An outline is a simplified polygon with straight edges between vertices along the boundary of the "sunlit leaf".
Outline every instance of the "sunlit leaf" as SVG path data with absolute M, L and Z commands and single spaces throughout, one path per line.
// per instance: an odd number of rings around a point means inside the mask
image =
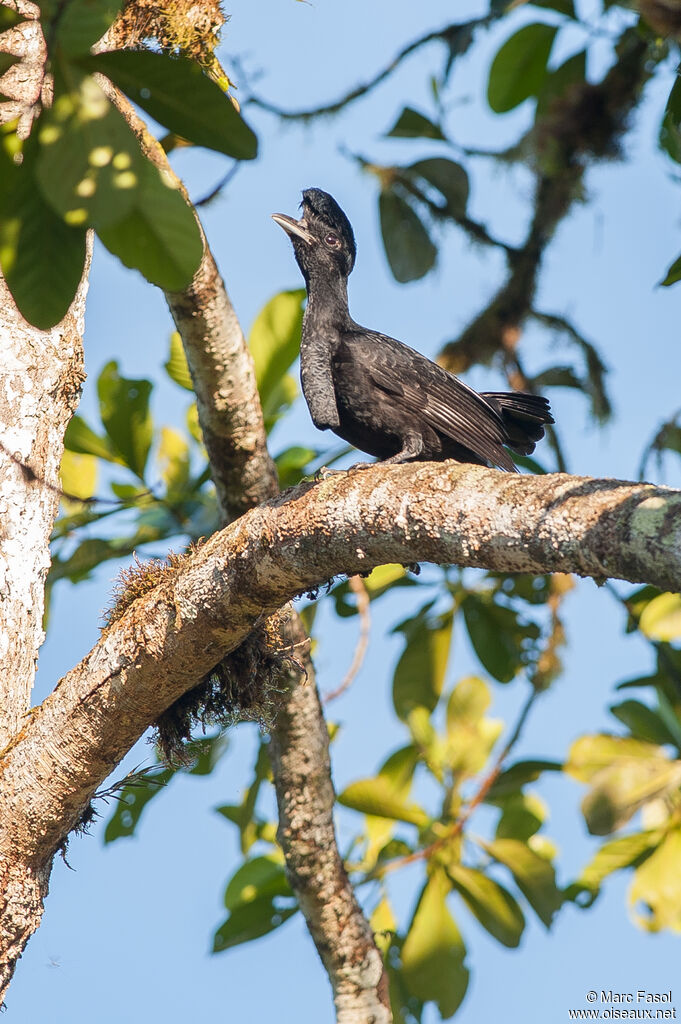
M 568 897 L 572 899 L 577 898 L 586 890 L 594 896 L 598 893 L 604 880 L 611 874 L 641 862 L 649 852 L 659 844 L 662 834 L 659 830 L 651 830 L 621 837 L 604 844 L 585 867 L 576 881 L 567 890 Z
M 291 446 L 275 457 L 280 486 L 283 490 L 300 482 L 301 477 L 309 465 L 319 454 L 318 450 L 299 446 Z
M 22 167 L 16 165 L 5 147 L 6 139 L 0 139 L 0 178 L 2 182 L 0 193 L 0 264 L 3 275 L 19 310 L 28 322 L 41 329 L 49 329 L 63 319 L 73 300 L 84 269 L 85 253 L 85 231 L 81 228 L 68 226 L 46 202 L 35 184 L 34 174 L 36 150 L 33 142 L 24 145 Z
M 442 869 L 436 869 L 429 878 L 422 892 L 401 952 L 402 974 L 406 987 L 411 993 L 424 1002 L 435 1001 L 442 1017 L 446 1019 L 454 1014 L 465 996 L 469 979 L 469 972 L 465 964 L 466 950 L 458 928 L 446 905 L 446 898 L 451 889 L 451 883 Z
M 365 580 L 364 582 L 371 598 L 373 599 L 381 595 L 395 583 L 399 580 L 403 580 L 406 575 L 406 571 L 404 566 L 399 564 L 387 564 L 375 568 Z
M 537 759 L 518 761 L 500 773 L 488 793 L 489 798 L 493 800 L 514 792 L 518 792 L 521 787 L 527 783 L 536 781 L 544 771 L 561 771 L 563 766 L 560 762 Z
M 482 872 L 459 864 L 452 864 L 447 867 L 447 872 L 470 910 L 488 932 L 504 945 L 510 948 L 517 948 L 525 926 L 525 919 L 521 909 L 511 894 L 498 883 Z
M 205 146 L 240 160 L 254 158 L 257 153 L 257 139 L 234 105 L 217 84 L 207 76 L 196 62 L 184 57 L 175 57 L 146 50 L 119 50 L 96 54 L 83 63 L 90 70 L 101 72 L 108 77 L 135 103 L 171 131 L 199 146 Z
M 657 848 L 636 871 L 628 896 L 634 918 L 640 926 L 651 932 L 656 932 L 668 927 L 675 931 L 681 931 L 681 873 L 678 868 L 681 861 L 681 831 L 677 828 L 670 831 Z
M 342 805 L 367 814 L 401 821 L 419 826 L 425 826 L 430 819 L 422 808 L 401 798 L 395 788 L 385 777 L 378 776 L 351 783 L 338 797 L 338 802 Z
M 650 601 L 642 611 L 639 622 L 639 628 L 648 638 L 659 641 L 668 642 L 681 637 L 681 595 L 673 593 L 664 593 Z
M 393 275 L 398 282 L 403 283 L 422 278 L 434 266 L 437 254 L 437 250 L 420 218 L 411 206 L 400 196 L 391 190 L 381 192 L 379 199 L 380 226 L 386 255 Z
M 528 98 L 537 94 L 545 79 L 547 66 L 557 29 L 545 23 L 533 23 L 520 29 L 504 43 L 494 58 L 489 73 L 487 94 L 488 102 L 494 112 L 503 113 L 511 110 Z
M 484 682 L 476 677 L 470 676 L 463 679 L 454 687 L 447 706 L 447 762 L 452 771 L 472 775 L 483 769 L 488 759 L 489 755 L 503 728 L 503 722 L 497 719 L 485 718 L 484 714 L 490 703 L 491 699 L 488 688 Z
M 185 437 L 178 431 L 165 425 L 161 430 L 160 443 L 158 453 L 159 467 L 169 495 L 181 493 L 186 487 L 189 478 L 190 466 L 189 447 Z
M 89 499 L 94 495 L 97 481 L 98 460 L 92 455 L 80 454 L 65 449 L 62 458 L 60 470 L 61 486 L 66 495 L 84 499 Z
M 169 377 L 182 388 L 193 393 L 193 384 L 180 334 L 176 330 L 170 334 L 170 350 L 168 360 L 164 363 L 164 367 Z
M 296 289 L 279 293 L 269 300 L 254 321 L 249 337 L 249 346 L 255 365 L 256 379 L 264 411 L 267 415 L 275 412 L 280 402 L 274 400 L 277 387 L 299 355 L 302 328 L 304 289 Z
M 502 811 L 494 835 L 498 839 L 510 838 L 527 842 L 542 826 L 548 815 L 548 811 L 543 801 L 533 794 L 515 793 L 498 801 Z
M 391 942 L 391 935 L 395 933 L 397 928 L 397 923 L 391 906 L 387 897 L 383 897 L 379 902 L 371 915 L 370 922 L 376 944 L 384 955 L 389 947 Z
M 149 402 L 152 386 L 147 379 L 129 379 L 121 376 L 116 362 L 112 361 L 103 368 L 97 382 L 101 419 L 109 438 L 128 466 L 138 477 L 143 478 L 146 463 L 153 434 L 153 426 L 149 409 Z

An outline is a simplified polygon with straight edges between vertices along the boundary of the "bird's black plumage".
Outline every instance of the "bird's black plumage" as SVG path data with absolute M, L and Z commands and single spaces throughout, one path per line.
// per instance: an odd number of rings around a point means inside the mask
M 546 398 L 524 393 L 478 393 L 443 368 L 394 338 L 360 327 L 349 315 L 346 280 L 353 268 L 357 251 L 350 221 L 332 197 L 318 188 L 304 190 L 300 221 L 279 213 L 272 216 L 289 235 L 307 287 L 308 302 L 304 317 L 301 348 L 301 375 L 303 390 L 314 424 L 320 429 L 329 429 L 357 448 L 384 461 L 437 460 L 453 459 L 463 462 L 494 465 L 510 471 L 516 469 L 507 447 L 522 455 L 531 454 L 544 433 L 544 424 L 554 423 Z

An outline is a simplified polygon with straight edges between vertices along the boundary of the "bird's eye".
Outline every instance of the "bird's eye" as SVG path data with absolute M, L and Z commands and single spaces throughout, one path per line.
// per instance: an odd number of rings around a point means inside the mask
M 339 239 L 335 234 L 330 233 L 326 236 L 325 240 L 326 244 L 331 247 L 335 247 L 340 244 Z

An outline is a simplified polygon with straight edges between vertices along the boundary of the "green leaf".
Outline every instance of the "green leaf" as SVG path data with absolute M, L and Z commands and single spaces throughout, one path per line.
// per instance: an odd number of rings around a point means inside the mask
M 128 467 L 142 480 L 144 472 L 153 434 L 153 426 L 149 408 L 149 399 L 153 385 L 147 379 L 129 379 L 120 376 L 117 363 L 113 360 L 104 367 L 97 382 L 101 419 L 109 437 Z
M 403 806 L 410 791 L 415 769 L 419 759 L 418 751 L 412 743 L 393 752 L 386 760 L 378 772 L 378 777 L 394 794 Z M 366 814 L 366 831 L 367 841 L 362 864 L 363 870 L 368 871 L 372 870 L 380 856 L 386 852 L 386 844 L 390 841 L 394 831 L 394 819 L 370 814 Z
M 610 709 L 611 713 L 627 726 L 634 737 L 656 744 L 675 744 L 676 740 L 669 730 L 658 712 L 638 700 L 627 700 L 617 705 L 612 705 Z
M 170 334 L 170 350 L 168 360 L 164 363 L 164 367 L 169 377 L 182 388 L 193 393 L 194 389 L 193 384 L 182 342 L 179 332 L 175 331 Z
M 387 137 L 412 138 L 427 138 L 441 140 L 447 140 L 441 128 L 422 114 L 410 107 L 405 107 L 401 113 L 392 129 L 387 133 Z
M 366 814 L 384 818 L 398 820 L 421 827 L 427 825 L 430 819 L 424 810 L 417 805 L 403 800 L 389 780 L 380 776 L 364 779 L 351 784 L 338 796 L 338 802 L 342 805 Z
M 121 838 L 126 838 L 133 835 L 142 814 L 149 802 L 161 793 L 175 773 L 174 768 L 160 768 L 147 774 L 132 784 L 125 787 L 118 796 L 118 800 L 113 814 L 106 826 L 104 837 L 104 842 L 109 843 Z
M 577 82 L 584 82 L 586 78 L 586 50 L 581 50 L 569 58 L 557 68 L 547 73 L 538 96 L 536 116 L 540 117 L 544 115 L 551 104 L 552 100 L 557 97 L 562 97 L 571 86 Z
M 121 0 L 71 0 L 66 4 L 57 0 L 44 0 L 41 4 L 41 19 L 45 36 L 49 43 L 54 39 L 62 52 L 71 56 L 89 53 L 91 47 L 100 40 L 115 20 L 122 5 Z
M 446 201 L 447 210 L 451 216 L 458 218 L 465 216 L 469 193 L 469 181 L 467 172 L 461 165 L 445 158 L 433 158 L 419 161 L 405 168 L 405 172 L 410 177 L 415 176 L 423 179 L 436 189 Z
M 20 62 L 21 58 L 11 54 L 0 52 L 0 75 L 4 75 L 11 67 Z M 7 10 L 7 8 L 0 8 L 0 10 Z
M 370 920 L 370 925 L 374 934 L 374 940 L 384 957 L 391 943 L 391 938 L 397 930 L 397 923 L 392 908 L 388 899 L 384 896 L 379 902 L 372 913 Z
M 437 1004 L 442 1018 L 447 1019 L 455 1013 L 465 996 L 469 979 L 469 971 L 465 965 L 466 949 L 457 926 L 446 905 L 446 898 L 451 889 L 451 883 L 443 870 L 436 869 L 428 880 L 422 892 L 401 952 L 402 977 L 409 992 L 424 1002 L 433 1001 Z
M 299 483 L 302 475 L 311 462 L 319 456 L 319 450 L 298 446 L 291 446 L 276 456 L 275 461 L 278 473 L 280 486 L 282 490 Z
M 576 882 L 568 888 L 567 895 L 573 899 L 586 890 L 594 895 L 598 893 L 605 878 L 615 872 L 636 864 L 660 843 L 661 830 L 651 830 L 621 837 L 604 844 L 585 867 Z
M 25 16 L 17 11 L 3 5 L 0 9 L 0 32 L 4 32 L 12 28 L 26 20 Z
M 523 646 L 527 641 L 537 639 L 540 629 L 533 623 L 524 623 L 514 610 L 496 603 L 491 596 L 471 592 L 467 594 L 462 604 L 466 626 L 475 652 L 485 669 L 498 681 L 504 683 L 510 682 L 526 663 Z
M 269 933 L 281 925 L 297 912 L 298 906 L 278 907 L 271 898 L 264 897 L 241 905 L 231 912 L 229 916 L 214 935 L 213 952 L 217 953 L 246 942 L 251 941 Z
M 89 499 L 94 495 L 96 488 L 98 464 L 97 459 L 91 455 L 74 453 L 65 448 L 62 458 L 60 469 L 61 487 L 65 493 L 83 499 Z
M 521 787 L 530 782 L 536 781 L 544 771 L 561 771 L 563 766 L 560 762 L 536 759 L 530 759 L 517 762 L 501 773 L 494 782 L 488 793 L 488 799 L 494 801 L 498 798 L 519 791 Z
M 379 198 L 379 208 L 381 232 L 386 255 L 393 275 L 398 282 L 405 283 L 422 278 L 431 270 L 435 263 L 437 250 L 421 220 L 412 207 L 400 196 L 393 191 L 382 191 Z
M 398 627 L 405 637 L 405 647 L 396 667 L 393 682 L 393 703 L 398 716 L 405 722 L 413 708 L 422 706 L 431 711 L 435 708 L 443 688 L 451 641 L 453 618 L 451 613 L 435 619 L 428 619 L 427 606 L 417 616 Z
M 447 730 L 446 759 L 452 772 L 474 775 L 484 767 L 491 751 L 503 728 L 503 721 L 494 719 L 484 718 L 484 714 L 491 700 L 488 688 L 484 682 L 476 677 L 471 676 L 463 679 L 455 686 L 448 701 L 446 722 Z
M 150 282 L 167 291 L 180 291 L 189 284 L 200 263 L 203 252 L 203 241 L 194 213 L 170 178 L 146 161 L 140 170 L 134 205 L 125 216 L 114 223 L 98 228 L 98 235 L 108 250 L 119 258 L 125 266 L 139 270 Z
M 676 163 L 681 163 L 681 78 L 677 77 L 669 95 L 659 133 L 659 145 Z
M 96 434 L 83 418 L 76 414 L 72 418 L 67 427 L 64 440 L 65 448 L 75 453 L 88 454 L 116 463 L 124 465 L 124 461 L 114 450 L 109 440 Z
M 667 642 L 677 639 L 681 636 L 681 595 L 673 593 L 663 593 L 648 603 L 642 611 L 639 621 L 639 629 L 650 639 L 658 641 Z
M 169 130 L 197 145 L 213 149 L 239 160 L 252 159 L 257 155 L 257 139 L 229 98 L 214 81 L 207 76 L 198 64 L 188 58 L 171 56 L 146 50 L 118 50 L 95 55 L 82 62 L 90 71 L 98 71 L 110 78 L 128 97 Z
M 564 769 L 571 776 L 581 782 L 591 782 L 602 770 L 611 767 L 617 760 L 638 760 L 644 763 L 664 756 L 664 752 L 657 746 L 641 740 L 604 734 L 592 734 L 581 737 L 572 744 Z
M 512 110 L 529 97 L 536 95 L 541 88 L 546 75 L 548 61 L 557 31 L 556 27 L 541 23 L 533 23 L 522 28 L 507 40 L 497 53 L 490 68 L 487 93 L 488 104 L 495 113 L 502 113 Z
M 495 835 L 497 839 L 511 838 L 526 842 L 539 831 L 548 815 L 546 805 L 536 796 L 531 794 L 515 793 L 498 801 L 502 809 L 502 813 L 496 827 Z
M 305 294 L 304 288 L 281 292 L 268 301 L 255 319 L 249 335 L 249 346 L 255 365 L 256 379 L 265 415 L 273 415 L 279 407 L 280 397 L 275 401 L 277 387 L 299 355 Z
M 190 461 L 189 448 L 186 438 L 178 431 L 165 425 L 161 429 L 158 459 L 161 476 L 166 486 L 167 497 L 174 498 L 185 496 L 190 472 Z
M 517 948 L 525 926 L 525 918 L 517 902 L 509 892 L 498 883 L 480 871 L 458 864 L 450 864 L 446 871 L 470 910 L 488 932 L 500 942 L 508 948 Z
M 635 919 L 640 926 L 651 932 L 657 932 L 665 928 L 669 928 L 676 932 L 681 931 L 681 873 L 678 868 L 681 861 L 681 831 L 677 828 L 669 832 L 657 848 L 637 870 L 629 894 L 629 902 Z M 635 913 L 638 904 L 643 906 L 643 913 Z
M 253 858 L 244 862 L 233 875 L 226 888 L 224 898 L 224 906 L 231 911 L 260 899 L 281 896 L 293 898 L 293 894 L 286 877 L 281 855 L 275 856 L 270 855 Z
M 530 905 L 547 928 L 551 925 L 552 919 L 562 902 L 562 896 L 556 885 L 554 868 L 549 861 L 534 851 L 524 842 L 514 839 L 497 839 L 491 842 L 482 842 L 484 849 L 496 860 L 509 869 L 516 883 Z
M 531 0 L 532 6 L 548 9 L 575 19 L 576 16 L 574 4 L 574 0 Z
M 142 170 L 147 163 L 135 135 L 92 77 L 78 74 L 69 77 L 68 87 L 58 69 L 55 78 L 55 97 L 53 105 L 44 111 L 37 123 L 37 132 L 40 145 L 36 168 L 36 177 L 41 191 L 54 210 L 71 226 L 93 225 L 97 230 L 117 221 L 130 211 L 137 196 Z
M 45 201 L 35 185 L 34 175 L 36 158 L 36 148 L 33 140 L 24 145 L 22 166 L 15 165 L 9 150 L 11 140 L 6 136 L 0 140 L 0 177 L 2 184 L 0 195 L 0 267 L 19 310 L 28 322 L 41 329 L 49 329 L 62 320 L 71 305 L 83 273 L 85 257 L 85 229 L 69 227 Z
M 381 566 L 376 567 L 364 581 L 369 595 L 372 600 L 380 596 L 384 593 L 399 581 L 404 581 L 406 575 L 406 571 L 404 566 L 400 564 L 386 564 Z

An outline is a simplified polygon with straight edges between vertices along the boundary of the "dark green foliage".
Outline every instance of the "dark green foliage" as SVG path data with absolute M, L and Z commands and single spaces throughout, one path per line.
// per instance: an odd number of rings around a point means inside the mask
M 496 55 L 492 63 L 489 74 L 487 97 L 489 105 L 495 113 L 503 113 L 512 110 L 525 100 L 538 94 L 546 76 L 547 66 L 557 29 L 545 23 L 535 23 L 523 27 L 506 41 Z
M 430 271 L 435 263 L 437 251 L 424 224 L 410 204 L 399 194 L 392 190 L 381 191 L 379 199 L 380 224 L 386 254 L 392 272 L 396 280 L 403 283 L 419 279 Z

